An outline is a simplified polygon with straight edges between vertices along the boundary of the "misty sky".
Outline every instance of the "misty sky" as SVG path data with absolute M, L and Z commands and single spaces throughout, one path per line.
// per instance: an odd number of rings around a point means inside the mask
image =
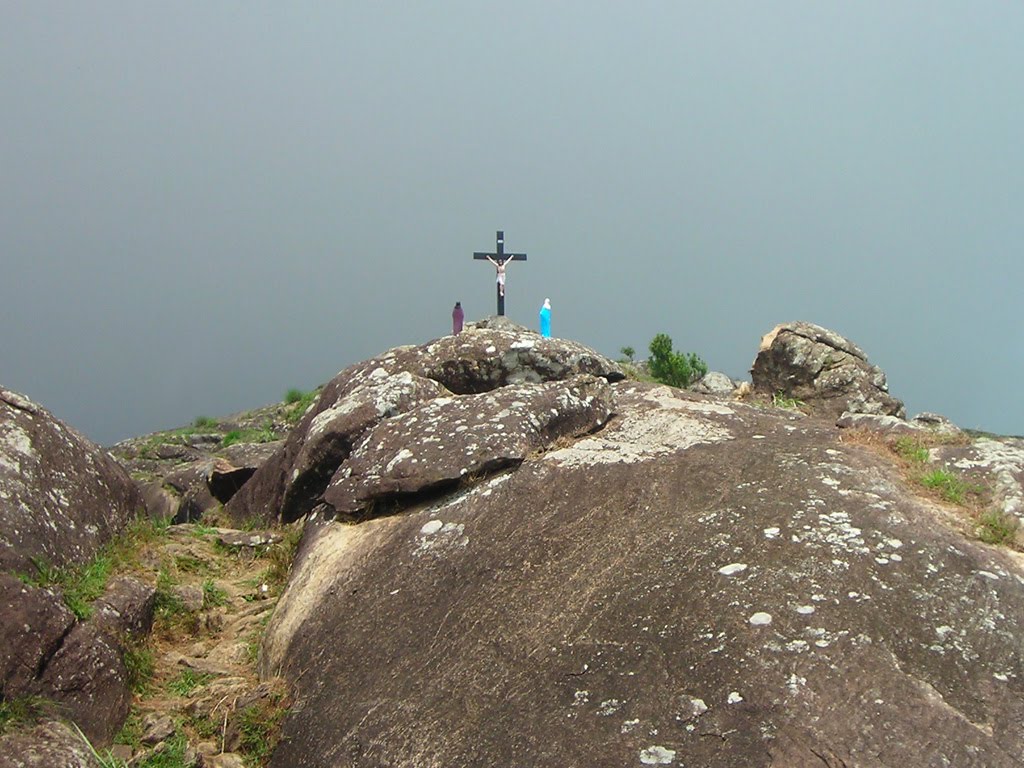
M 471 254 L 494 247 L 495 230 L 504 229 L 507 248 L 530 256 L 508 268 L 507 315 L 533 328 L 544 297 L 552 298 L 553 331 L 615 357 L 625 344 L 642 352 L 658 331 L 734 378 L 747 378 L 761 336 L 779 322 L 807 319 L 854 340 L 887 373 L 891 392 L 915 412 L 938 411 L 963 426 L 1024 435 L 1020 244 L 1024 241 L 1024 4 L 1013 2 L 447 2 L 0 2 L 0 386 L 24 393 L 101 444 L 281 400 L 288 388 L 312 389 L 346 366 L 400 344 L 421 343 L 449 332 L 451 306 L 460 299 L 470 321 L 494 313 L 494 269 Z

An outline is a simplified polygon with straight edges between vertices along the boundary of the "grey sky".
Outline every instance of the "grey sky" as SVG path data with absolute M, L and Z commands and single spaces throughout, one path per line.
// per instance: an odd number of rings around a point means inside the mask
M 528 2 L 500 3 L 0 2 L 0 385 L 23 392 L 101 443 L 280 400 L 287 389 L 315 387 L 345 366 L 399 344 L 420 343 L 450 331 L 450 306 L 460 299 L 470 320 L 494 313 L 494 269 L 471 253 L 493 248 L 495 229 L 505 230 L 507 248 L 530 256 L 508 268 L 508 316 L 534 328 L 543 298 L 552 298 L 554 331 L 615 357 L 624 344 L 642 351 L 658 331 L 733 377 L 746 377 L 761 335 L 781 321 L 807 319 L 851 337 L 887 372 L 891 391 L 913 412 L 937 410 L 962 425 L 1024 434 L 1022 334 L 1017 298 L 1022 282 L 1024 148 L 1024 5 L 1009 2 L 707 3 Z

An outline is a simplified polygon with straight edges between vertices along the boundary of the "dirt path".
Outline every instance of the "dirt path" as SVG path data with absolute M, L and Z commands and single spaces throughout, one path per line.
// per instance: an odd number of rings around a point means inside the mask
M 144 572 L 138 575 L 157 584 L 156 616 L 151 642 L 138 653 L 146 680 L 135 695 L 131 716 L 111 753 L 111 766 L 187 768 L 199 764 L 215 768 L 264 766 L 276 741 L 278 726 L 288 704 L 283 687 L 278 682 L 260 682 L 256 674 L 259 641 L 286 578 L 296 535 L 286 532 L 248 532 L 190 524 L 170 526 L 165 535 L 147 545 L 139 558 Z

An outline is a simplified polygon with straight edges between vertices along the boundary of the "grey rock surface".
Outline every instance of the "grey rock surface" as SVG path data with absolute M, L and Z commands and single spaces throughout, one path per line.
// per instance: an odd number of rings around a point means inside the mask
M 905 418 L 903 403 L 889 394 L 885 374 L 876 366 L 871 364 L 863 351 L 849 340 L 830 330 L 805 322 L 782 323 L 763 337 L 759 351 L 751 369 L 753 391 L 769 396 L 779 394 L 802 401 L 809 412 L 826 418 L 837 419 L 845 412 L 887 415 Z
M 1024 751 L 1024 589 L 1024 569 L 1018 554 L 964 538 L 937 504 L 913 494 L 890 461 L 864 447 L 844 442 L 831 422 L 644 384 L 616 383 L 616 416 L 599 432 L 529 456 L 516 468 L 410 507 L 400 514 L 352 525 L 311 519 L 292 578 L 265 635 L 261 663 L 266 676 L 280 672 L 293 684 L 296 703 L 270 766 L 488 765 L 689 766 L 952 766 L 1002 768 L 1020 765 Z M 424 431 L 406 444 L 414 454 L 432 434 Z
M 335 482 L 349 457 L 377 424 L 397 417 L 438 398 L 486 393 L 511 385 L 561 381 L 586 373 L 612 382 L 624 378 L 621 369 L 614 363 L 578 343 L 545 338 L 524 329 L 508 326 L 500 328 L 468 328 L 461 333 L 415 347 L 400 347 L 344 370 L 325 386 L 319 399 L 289 436 L 284 446 L 255 473 L 225 508 L 234 521 L 290 522 L 308 514 L 322 502 L 327 486 Z
M 86 561 L 104 544 L 142 511 L 144 503 L 138 488 L 125 471 L 110 455 L 22 395 L 0 388 L 0 571 L 34 572 L 33 557 L 57 566 Z
M 732 379 L 723 373 L 715 371 L 710 371 L 688 388 L 699 393 L 727 396 L 732 394 L 736 386 Z

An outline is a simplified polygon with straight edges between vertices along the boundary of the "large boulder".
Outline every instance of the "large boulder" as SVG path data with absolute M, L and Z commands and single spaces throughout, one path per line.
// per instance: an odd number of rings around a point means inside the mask
M 513 468 L 411 503 L 402 513 L 351 525 L 311 518 L 290 582 L 266 631 L 261 657 L 263 675 L 283 674 L 293 685 L 296 702 L 270 766 L 491 765 L 566 766 L 813 766 L 946 765 L 1003 768 L 1020 765 L 1024 754 L 1024 650 L 1024 567 L 1013 553 L 966 539 L 948 522 L 948 511 L 914 494 L 884 456 L 840 439 L 838 429 L 824 421 L 646 384 L 616 383 L 616 414 L 601 431 L 528 456 Z M 413 456 L 431 449 L 432 421 L 404 433 Z
M 769 396 L 780 394 L 801 401 L 809 412 L 835 420 L 845 412 L 887 415 L 905 418 L 903 403 L 889 394 L 885 374 L 876 366 L 869 363 L 866 354 L 849 340 L 832 331 L 807 322 L 793 322 L 778 325 L 763 338 L 751 370 L 753 391 Z
M 58 566 L 86 561 L 145 507 L 138 488 L 125 471 L 109 454 L 23 396 L 0 388 L 0 571 L 34 572 L 33 558 Z
M 469 327 L 462 333 L 418 346 L 401 347 L 343 370 L 324 387 L 319 399 L 289 436 L 283 447 L 255 473 L 225 507 L 234 521 L 290 522 L 308 514 L 324 501 L 326 488 L 346 470 L 345 462 L 379 423 L 414 411 L 439 398 L 477 395 L 509 386 L 565 382 L 585 373 L 612 382 L 625 377 L 616 363 L 575 342 L 545 338 L 519 327 L 505 324 L 500 327 Z M 553 442 L 560 436 L 556 424 L 563 424 L 567 435 L 576 434 L 575 417 L 568 414 L 562 421 L 556 414 L 538 435 Z M 459 464 L 469 471 L 488 469 L 487 459 L 473 465 Z M 565 383 L 563 403 L 572 408 L 570 383 Z M 460 408 L 457 397 L 447 409 L 452 415 Z M 516 402 L 515 396 L 508 400 L 492 416 Z M 439 446 L 443 443 L 444 433 L 436 435 Z M 393 496 L 395 492 L 382 489 L 384 496 Z M 465 425 L 481 429 L 471 419 Z

